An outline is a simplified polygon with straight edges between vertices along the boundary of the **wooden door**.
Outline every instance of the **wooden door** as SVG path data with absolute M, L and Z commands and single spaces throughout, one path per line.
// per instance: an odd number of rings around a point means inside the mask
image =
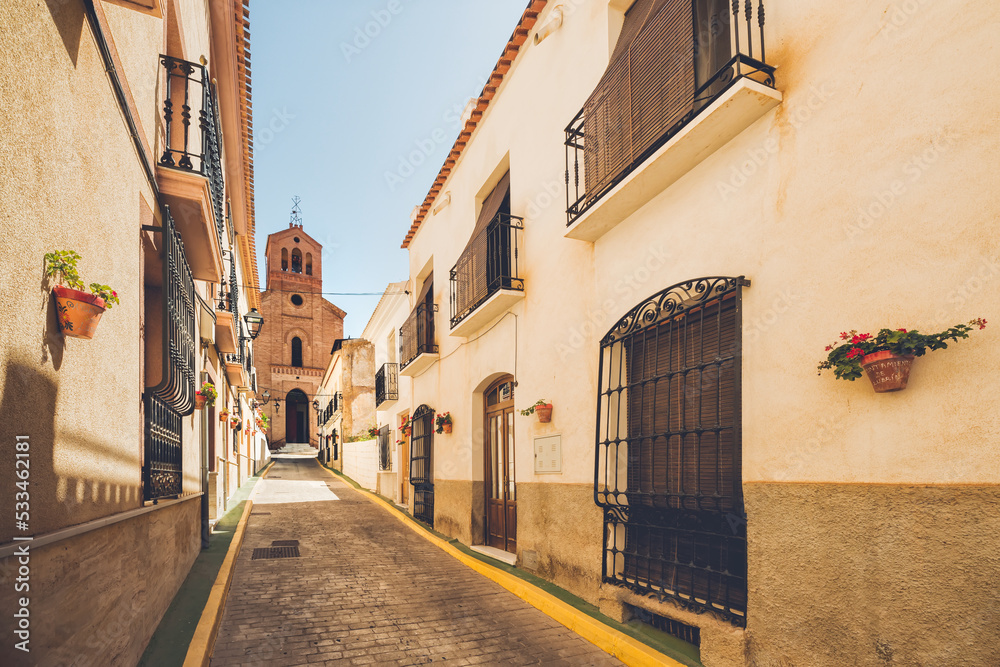
M 397 431 L 400 435 L 401 445 L 400 445 L 397 459 L 400 463 L 398 467 L 400 478 L 400 504 L 408 507 L 409 495 L 409 437 L 401 427 Z M 409 417 L 408 413 L 400 416 L 400 423 L 402 423 Z
M 485 445 L 486 544 L 516 554 L 516 502 L 514 430 L 513 383 L 509 376 L 495 384 L 485 394 Z

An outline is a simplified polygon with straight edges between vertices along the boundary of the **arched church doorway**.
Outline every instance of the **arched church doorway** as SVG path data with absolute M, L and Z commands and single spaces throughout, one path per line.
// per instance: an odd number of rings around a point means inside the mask
M 286 420 L 285 431 L 287 443 L 309 443 L 307 427 L 308 423 L 308 399 L 305 393 L 299 389 L 293 389 L 286 395 Z

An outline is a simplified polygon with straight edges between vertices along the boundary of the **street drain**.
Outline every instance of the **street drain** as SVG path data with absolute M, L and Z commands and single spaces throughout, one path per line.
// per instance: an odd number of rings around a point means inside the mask
M 254 548 L 252 555 L 252 560 L 265 559 L 296 558 L 300 556 L 298 546 L 273 546 L 271 547 Z
M 271 547 L 299 547 L 299 540 L 276 540 L 271 543 Z

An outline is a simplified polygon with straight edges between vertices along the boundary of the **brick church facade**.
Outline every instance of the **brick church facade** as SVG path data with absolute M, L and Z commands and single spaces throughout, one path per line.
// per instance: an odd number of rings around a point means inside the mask
M 270 391 L 271 399 L 264 409 L 271 419 L 270 440 L 272 450 L 289 442 L 308 442 L 314 446 L 318 444 L 315 425 L 317 416 L 312 403 L 317 394 L 334 342 L 343 336 L 343 322 L 346 312 L 322 297 L 322 245 L 303 231 L 301 223 L 292 222 L 288 229 L 269 235 L 265 251 L 266 263 L 266 290 L 261 293 L 262 313 L 266 324 L 255 342 L 259 392 Z

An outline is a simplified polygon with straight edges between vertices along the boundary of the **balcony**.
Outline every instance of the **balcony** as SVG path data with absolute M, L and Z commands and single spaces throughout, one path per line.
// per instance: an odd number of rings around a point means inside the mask
M 218 98 L 205 66 L 162 55 L 160 59 L 164 80 L 164 95 L 162 116 L 161 155 L 156 168 L 157 181 L 164 200 L 169 205 L 184 243 L 194 278 L 219 283 L 224 273 L 222 253 L 225 234 L 223 169 Z
M 437 310 L 437 304 L 420 303 L 411 313 L 400 329 L 400 358 L 402 362 L 400 366 L 400 375 L 412 377 L 418 375 L 431 366 L 439 358 L 438 347 L 435 343 L 434 328 L 434 314 Z
M 394 405 L 398 398 L 398 364 L 394 363 L 384 363 L 375 374 L 375 395 L 376 409 L 386 409 Z
M 612 64 L 588 101 L 566 129 L 567 237 L 593 242 L 655 197 L 780 103 L 782 94 L 774 89 L 774 67 L 765 63 L 763 43 L 764 9 L 760 1 L 755 16 L 750 2 L 743 10 L 734 2 L 731 17 L 726 11 L 713 17 L 711 33 L 700 27 L 694 10 L 668 2 Z M 690 45 L 692 26 L 701 51 L 693 55 Z M 678 68 L 677 52 L 692 62 Z M 696 2 L 691 5 L 702 12 L 708 3 Z M 662 45 L 650 50 L 650 44 Z M 676 16 L 662 16 L 672 11 Z
M 242 360 L 238 354 L 225 354 L 224 357 L 226 374 L 231 385 L 238 387 L 246 386 L 248 383 L 244 377 L 245 371 Z
M 470 243 L 450 272 L 451 336 L 468 337 L 484 327 L 524 297 L 524 284 L 518 269 L 518 238 L 523 230 L 523 218 L 500 212 Z

